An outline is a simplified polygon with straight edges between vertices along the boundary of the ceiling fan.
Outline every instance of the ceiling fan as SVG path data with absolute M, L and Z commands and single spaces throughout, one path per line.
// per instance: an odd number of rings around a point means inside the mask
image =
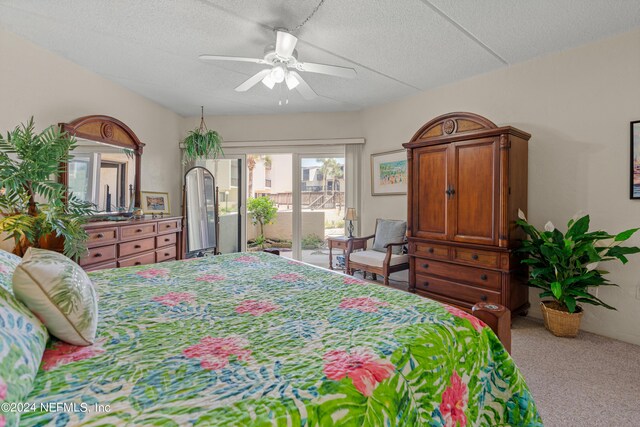
M 216 55 L 200 54 L 199 59 L 206 62 L 213 61 L 227 61 L 248 62 L 267 65 L 271 67 L 260 71 L 235 88 L 239 92 L 244 92 L 261 82 L 271 90 L 276 84 L 285 82 L 289 90 L 297 89 L 305 99 L 312 99 L 318 96 L 298 72 L 305 72 L 322 74 L 346 78 L 356 78 L 356 72 L 353 68 L 298 61 L 296 47 L 298 39 L 288 32 L 281 29 L 276 29 L 276 43 L 265 48 L 264 59 Z

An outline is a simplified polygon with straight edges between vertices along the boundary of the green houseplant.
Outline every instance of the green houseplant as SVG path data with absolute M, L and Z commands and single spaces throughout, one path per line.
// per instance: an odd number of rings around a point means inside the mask
M 35 132 L 33 117 L 27 123 L 17 127 L 4 138 L 0 135 L 0 231 L 8 234 L 7 239 L 13 238 L 15 242 L 14 254 L 22 256 L 29 246 L 52 249 L 61 249 L 65 255 L 71 258 L 78 258 L 86 252 L 85 243 L 88 235 L 81 226 L 93 212 L 93 206 L 89 203 L 78 199 L 68 191 L 66 186 L 58 182 L 58 177 L 61 172 L 61 165 L 68 162 L 76 143 L 75 139 L 64 133 L 56 126 L 52 126 L 39 133 Z
M 628 262 L 627 255 L 640 252 L 640 248 L 621 244 L 628 240 L 639 228 L 626 230 L 615 235 L 602 231 L 589 231 L 590 221 L 589 215 L 570 220 L 567 225 L 567 231 L 563 233 L 548 222 L 542 232 L 527 222 L 524 215 L 520 210 L 518 224 L 530 239 L 523 241 L 519 251 L 527 256 L 521 261 L 530 267 L 529 278 L 529 286 L 541 289 L 540 298 L 551 298 L 551 301 L 543 301 L 541 307 L 546 326 L 553 334 L 561 336 L 573 336 L 577 335 L 583 310 L 579 303 L 590 304 L 616 310 L 590 292 L 590 288 L 596 288 L 602 286 L 616 286 L 604 277 L 608 272 L 598 268 L 601 262 L 620 260 L 624 265 Z
M 266 240 L 264 233 L 264 226 L 271 223 L 275 218 L 277 214 L 277 208 L 273 200 L 272 200 L 267 196 L 263 196 L 249 199 L 247 203 L 247 209 L 254 225 L 259 224 L 260 228 L 260 235 L 256 238 L 256 242 L 262 249 Z
M 203 107 L 202 108 L 202 112 L 200 126 L 197 128 L 189 132 L 183 142 L 184 146 L 184 153 L 185 161 L 190 161 L 205 158 L 216 158 L 224 154 L 222 148 L 222 138 L 216 131 L 210 130 L 207 127 L 204 120 Z

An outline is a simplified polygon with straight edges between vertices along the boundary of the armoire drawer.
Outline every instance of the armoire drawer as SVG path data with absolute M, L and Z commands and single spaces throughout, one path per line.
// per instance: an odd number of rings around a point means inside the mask
M 117 263 L 114 259 L 113 261 L 107 263 L 101 264 L 93 264 L 83 267 L 83 269 L 87 272 L 95 271 L 112 268 L 117 268 Z
M 155 252 L 151 252 L 149 253 L 129 258 L 118 260 L 118 267 L 126 267 L 142 265 L 151 264 L 155 263 Z
M 466 302 L 472 305 L 479 302 L 491 302 L 501 304 L 500 293 L 477 287 L 448 281 L 427 276 L 416 275 L 416 289 Z
M 453 256 L 453 260 L 456 261 L 481 267 L 498 268 L 500 267 L 500 254 L 496 252 L 492 252 L 465 248 L 459 248 L 456 247 L 452 248 Z
M 149 238 L 131 241 L 119 244 L 119 257 L 125 257 L 147 251 L 155 249 L 155 240 L 154 236 Z
M 417 274 L 433 276 L 438 276 L 445 279 L 464 282 L 490 289 L 501 290 L 501 272 L 472 267 L 468 267 L 455 264 L 416 258 L 415 261 L 415 269 Z
M 118 237 L 117 228 L 115 227 L 108 228 L 102 228 L 91 230 L 87 230 L 88 238 L 86 244 L 88 248 L 99 246 L 103 246 L 107 244 L 117 242 Z
M 449 259 L 449 247 L 444 245 L 440 245 L 428 243 L 414 243 L 414 249 L 415 255 L 429 258 L 447 260 Z
M 116 249 L 115 245 L 110 245 L 106 246 L 96 247 L 88 249 L 88 254 L 79 260 L 79 266 L 85 266 L 95 264 L 104 263 L 116 259 Z
M 156 233 L 156 223 L 144 223 L 139 225 L 123 226 L 121 229 L 121 240 L 126 240 L 137 239 L 150 236 L 154 236 Z
M 159 248 L 170 245 L 175 245 L 175 244 L 177 240 L 176 235 L 174 232 L 173 234 L 169 234 L 158 236 L 156 238 L 156 248 Z

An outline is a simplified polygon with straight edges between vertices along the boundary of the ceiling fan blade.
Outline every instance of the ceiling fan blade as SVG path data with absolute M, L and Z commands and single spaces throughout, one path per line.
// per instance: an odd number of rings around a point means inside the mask
M 212 61 L 227 61 L 244 62 L 248 62 L 262 64 L 268 64 L 264 59 L 256 58 L 251 58 L 230 56 L 212 55 L 204 54 L 199 56 L 200 60 L 205 62 Z
M 291 74 L 297 79 L 298 83 L 295 87 L 305 99 L 309 100 L 317 97 L 318 95 L 297 72 L 293 71 L 289 71 L 290 75 Z
M 260 71 L 235 88 L 235 91 L 242 92 L 246 91 L 258 83 L 270 73 L 272 69 L 265 69 Z
M 305 62 L 298 62 L 295 64 L 295 68 L 300 71 L 307 72 L 323 74 L 346 78 L 355 78 L 357 74 L 355 70 L 352 68 L 337 66 L 321 64 Z
M 275 51 L 278 56 L 282 58 L 290 58 L 292 55 L 298 40 L 296 37 L 289 33 L 282 31 L 277 31 L 277 35 L 276 42 Z

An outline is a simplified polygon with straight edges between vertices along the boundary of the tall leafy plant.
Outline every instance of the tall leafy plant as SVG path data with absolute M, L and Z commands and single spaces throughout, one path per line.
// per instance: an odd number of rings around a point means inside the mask
M 184 155 L 185 161 L 190 161 L 205 158 L 216 158 L 224 154 L 222 148 L 222 138 L 216 131 L 210 130 L 207 127 L 204 120 L 203 107 L 202 108 L 201 122 L 199 127 L 189 132 L 183 143 L 184 145 Z
M 541 289 L 540 298 L 551 298 L 557 303 L 556 308 L 573 313 L 580 310 L 579 303 L 585 303 L 616 310 L 591 293 L 589 289 L 601 286 L 616 286 L 603 276 L 609 272 L 598 268 L 602 262 L 618 260 L 624 264 L 628 262 L 627 255 L 640 252 L 640 248 L 633 246 L 623 246 L 622 243 L 629 239 L 639 228 L 634 228 L 613 235 L 603 231 L 589 231 L 590 221 L 589 215 L 570 220 L 567 225 L 567 231 L 563 233 L 548 222 L 543 232 L 527 222 L 524 214 L 520 211 L 520 219 L 516 222 L 530 238 L 523 241 L 519 251 L 528 257 L 522 261 L 530 267 L 529 285 Z
M 267 196 L 263 196 L 249 199 L 247 203 L 247 209 L 254 225 L 259 224 L 260 228 L 260 236 L 256 240 L 262 248 L 265 240 L 264 230 L 264 226 L 273 222 L 277 214 L 277 208 L 273 200 L 272 200 Z
M 73 258 L 78 258 L 86 252 L 86 244 L 87 234 L 82 226 L 93 212 L 93 206 L 69 193 L 67 186 L 58 182 L 62 164 L 66 164 L 71 157 L 70 152 L 75 148 L 76 140 L 60 130 L 57 126 L 52 126 L 39 133 L 35 131 L 33 116 L 28 122 L 7 133 L 6 139 L 0 134 L 0 217 L 0 231 L 8 234 L 7 240 L 13 238 L 15 242 L 15 253 L 22 255 L 29 246 L 38 247 L 44 246 L 51 235 L 64 239 L 64 255 Z

